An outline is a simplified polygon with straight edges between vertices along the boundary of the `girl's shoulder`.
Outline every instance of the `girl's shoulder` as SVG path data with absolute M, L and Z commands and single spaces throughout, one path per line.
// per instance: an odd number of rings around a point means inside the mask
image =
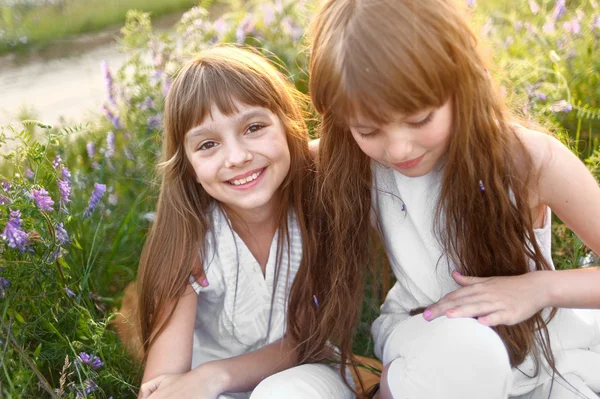
M 561 142 L 552 135 L 542 131 L 530 129 L 524 126 L 517 124 L 513 124 L 512 127 L 515 134 L 523 148 L 526 150 L 530 157 L 534 171 L 539 171 L 552 160 L 557 151 L 568 150 Z

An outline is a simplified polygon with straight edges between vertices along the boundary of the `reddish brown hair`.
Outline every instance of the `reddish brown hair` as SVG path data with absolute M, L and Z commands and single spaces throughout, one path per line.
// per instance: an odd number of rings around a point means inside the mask
M 308 146 L 308 132 L 304 121 L 305 113 L 301 105 L 306 103 L 305 99 L 268 60 L 253 51 L 227 46 L 220 46 L 205 51 L 184 66 L 173 83 L 166 98 L 162 162 L 159 168 L 161 183 L 155 219 L 143 249 L 138 276 L 139 318 L 142 341 L 146 353 L 173 313 L 172 306 L 166 318 L 158 317 L 183 294 L 190 275 L 201 271 L 192 269 L 199 264 L 198 252 L 204 252 L 205 237 L 211 228 L 206 210 L 213 200 L 196 181 L 193 169 L 186 156 L 184 148 L 185 134 L 208 116 L 214 104 L 225 116 L 237 112 L 235 102 L 267 108 L 279 117 L 286 131 L 291 160 L 289 172 L 279 189 L 281 201 L 278 213 L 280 230 L 278 248 L 282 248 L 284 240 L 288 239 L 287 215 L 290 207 L 297 216 L 303 243 L 303 264 L 310 261 L 314 245 L 309 232 L 307 217 L 314 180 L 314 170 Z
M 446 156 L 440 198 L 435 215 L 438 239 L 461 273 L 480 277 L 517 275 L 550 268 L 535 240 L 532 216 L 529 207 L 529 184 L 537 178 L 530 155 L 511 127 L 512 117 L 497 96 L 477 48 L 476 40 L 460 10 L 449 0 L 326 0 L 314 20 L 310 64 L 310 93 L 313 104 L 322 117 L 319 154 L 318 195 L 319 213 L 322 220 L 319 257 L 298 275 L 291 299 L 289 329 L 302 344 L 300 350 L 302 359 L 320 358 L 329 339 L 340 347 L 343 364 L 350 358 L 352 336 L 360 315 L 366 266 L 370 261 L 371 166 L 369 157 L 360 150 L 348 128 L 349 121 L 359 115 L 378 123 L 387 123 L 397 114 L 410 115 L 428 108 L 438 108 L 451 99 L 453 117 L 452 136 Z M 547 321 L 538 314 L 518 325 L 495 327 L 507 347 L 512 366 L 520 364 L 530 352 L 539 360 L 539 349 L 553 368 L 554 363 L 548 340 Z M 309 306 L 312 293 L 321 296 L 319 309 Z M 485 196 L 478 189 L 480 179 L 485 183 Z

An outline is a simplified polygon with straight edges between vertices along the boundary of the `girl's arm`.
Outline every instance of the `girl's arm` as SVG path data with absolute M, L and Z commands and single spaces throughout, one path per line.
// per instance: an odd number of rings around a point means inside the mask
M 486 325 L 515 324 L 528 318 L 544 307 L 600 308 L 600 270 L 596 268 L 574 270 L 534 272 L 520 276 L 484 278 L 466 277 L 454 272 L 453 276 L 456 282 L 463 287 L 447 295 L 438 302 L 425 310 L 423 317 L 428 320 L 444 315 L 451 317 L 477 317 L 479 321 Z M 556 139 L 538 132 L 523 131 L 521 136 L 540 171 L 537 194 L 539 204 L 549 206 L 558 217 L 594 252 L 600 253 L 600 189 L 597 182 L 587 168 L 572 152 Z
M 141 397 L 145 398 L 152 393 L 150 399 L 171 398 L 215 398 L 225 392 L 244 392 L 253 390 L 262 380 L 271 375 L 291 367 L 297 363 L 295 349 L 296 345 L 286 335 L 285 337 L 253 352 L 230 358 L 205 363 L 190 371 L 182 374 L 162 375 L 148 382 L 142 386 Z
M 177 301 L 177 305 L 171 319 L 162 332 L 156 339 L 149 351 L 143 378 L 142 382 L 146 382 L 160 375 L 168 374 L 183 373 L 190 370 L 192 356 L 193 334 L 198 296 L 189 283 L 182 297 Z M 163 317 L 168 315 L 174 303 L 163 312 Z

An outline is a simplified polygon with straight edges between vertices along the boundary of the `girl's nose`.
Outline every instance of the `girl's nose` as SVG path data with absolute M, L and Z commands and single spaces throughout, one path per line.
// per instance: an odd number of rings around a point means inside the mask
M 410 160 L 412 153 L 412 144 L 409 140 L 404 137 L 401 137 L 401 134 L 392 134 L 390 139 L 388 141 L 387 151 L 388 159 L 389 163 L 399 163 L 404 162 Z
M 246 147 L 242 143 L 236 142 L 231 142 L 227 144 L 228 146 L 228 150 L 227 157 L 225 161 L 225 167 L 232 168 L 242 166 L 246 163 L 252 161 L 253 157 L 253 153 Z

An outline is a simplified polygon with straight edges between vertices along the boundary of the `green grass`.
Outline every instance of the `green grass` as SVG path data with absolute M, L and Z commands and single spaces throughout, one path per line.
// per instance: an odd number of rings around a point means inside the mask
M 30 49 L 34 47 L 43 47 L 56 40 L 63 39 L 85 33 L 96 32 L 111 27 L 117 27 L 123 24 L 128 10 L 135 9 L 151 13 L 153 17 L 164 15 L 178 11 L 183 11 L 198 4 L 198 0 L 66 0 L 62 5 L 49 5 L 20 10 L 16 8 L 5 6 L 0 9 L 0 20 L 3 25 L 4 37 L 0 36 L 0 55 Z

